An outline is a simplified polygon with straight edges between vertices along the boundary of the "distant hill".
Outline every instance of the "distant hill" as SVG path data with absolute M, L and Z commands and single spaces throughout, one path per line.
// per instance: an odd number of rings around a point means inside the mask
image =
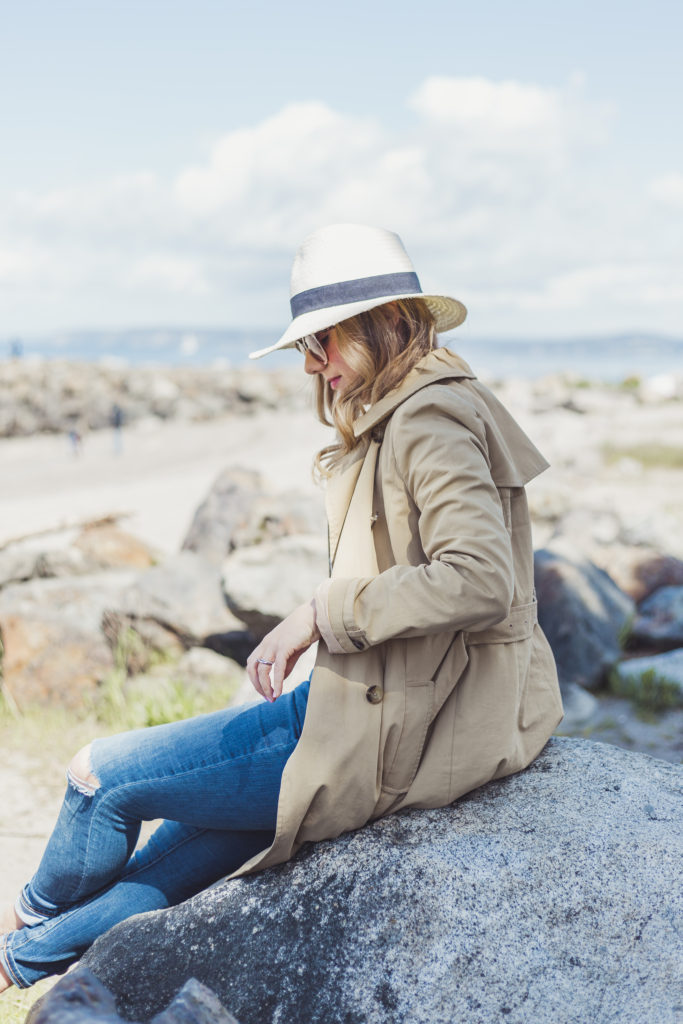
M 663 373 L 683 374 L 683 339 L 642 332 L 636 333 L 544 340 L 489 338 L 474 339 L 466 335 L 448 334 L 444 340 L 462 354 L 483 377 L 508 376 L 537 377 L 560 370 L 595 379 L 619 380 L 632 375 L 651 376 Z M 6 339 L 3 351 L 0 345 L 0 357 L 10 357 L 12 348 L 20 350 L 23 357 L 63 358 L 87 362 L 118 361 L 133 365 L 150 364 L 201 366 L 240 366 L 248 363 L 249 352 L 272 343 L 278 336 L 278 329 L 144 328 L 112 331 L 84 330 L 20 339 Z M 263 367 L 292 366 L 293 353 L 283 352 L 270 356 Z

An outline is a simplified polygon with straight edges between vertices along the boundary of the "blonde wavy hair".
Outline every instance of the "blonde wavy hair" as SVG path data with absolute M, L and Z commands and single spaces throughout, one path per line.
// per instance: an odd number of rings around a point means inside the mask
M 336 339 L 340 354 L 357 376 L 353 383 L 340 394 L 334 393 L 320 373 L 316 379 L 316 410 L 321 423 L 337 427 L 338 441 L 320 450 L 314 459 L 314 475 L 326 478 L 334 468 L 358 443 L 353 431 L 353 423 L 364 411 L 366 406 L 374 404 L 397 386 L 423 356 L 435 347 L 436 335 L 433 318 L 426 305 L 420 298 L 394 300 L 336 324 Z

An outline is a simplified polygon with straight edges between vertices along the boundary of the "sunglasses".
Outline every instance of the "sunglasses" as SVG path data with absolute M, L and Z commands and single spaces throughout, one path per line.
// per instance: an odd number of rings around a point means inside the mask
M 298 351 L 303 354 L 309 352 L 326 366 L 328 360 L 326 352 L 322 342 L 317 338 L 315 334 L 309 334 L 299 339 L 295 342 L 295 346 Z M 323 340 L 327 341 L 327 335 Z

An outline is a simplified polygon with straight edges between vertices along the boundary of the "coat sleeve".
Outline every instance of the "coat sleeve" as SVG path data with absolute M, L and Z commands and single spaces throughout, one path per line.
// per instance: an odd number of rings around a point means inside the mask
M 395 411 L 383 443 L 390 443 L 393 470 L 400 478 L 418 514 L 419 541 L 425 562 L 417 565 L 396 565 L 371 578 L 333 579 L 327 585 L 326 599 L 330 627 L 339 646 L 349 654 L 394 638 L 406 638 L 447 631 L 484 629 L 504 619 L 510 611 L 514 584 L 511 544 L 489 462 L 485 427 L 478 414 L 463 416 L 461 404 L 449 386 L 435 386 L 415 395 Z

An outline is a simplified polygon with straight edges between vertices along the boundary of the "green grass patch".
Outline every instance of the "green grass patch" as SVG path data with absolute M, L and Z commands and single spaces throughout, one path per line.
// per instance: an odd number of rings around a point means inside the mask
M 6 753 L 19 749 L 45 751 L 49 761 L 61 772 L 65 763 L 78 749 L 99 736 L 186 719 L 231 705 L 243 678 L 242 670 L 225 658 L 225 671 L 203 681 L 185 680 L 173 659 L 162 653 L 146 652 L 147 670 L 143 673 L 131 676 L 127 668 L 138 652 L 139 635 L 129 629 L 120 639 L 114 654 L 114 665 L 91 696 L 77 709 L 54 706 L 35 705 L 19 708 L 2 679 L 0 662 L 0 746 Z
M 629 393 L 632 393 L 638 391 L 642 384 L 642 380 L 640 376 L 636 375 L 630 375 L 620 381 L 618 386 L 619 390 Z
M 205 688 L 190 687 L 177 675 L 157 675 L 153 672 L 128 679 L 121 671 L 113 670 L 104 681 L 95 699 L 92 713 L 100 724 L 115 732 L 152 726 L 176 721 L 217 710 L 230 704 L 242 679 L 235 677 L 217 677 Z
M 635 676 L 626 678 L 619 675 L 616 668 L 611 671 L 609 678 L 609 689 L 616 695 L 625 697 L 632 701 L 638 710 L 643 713 L 646 717 L 654 713 L 671 710 L 683 704 L 683 696 L 678 685 L 650 668 Z
M 683 447 L 655 442 L 643 442 L 630 445 L 621 446 L 610 443 L 603 445 L 602 450 L 603 459 L 609 466 L 623 459 L 630 459 L 639 463 L 644 468 L 654 468 L 679 469 L 683 468 Z
M 21 990 L 14 988 L 10 989 L 0 997 L 0 1024 L 23 1024 L 30 1009 L 37 1000 L 41 997 L 58 981 L 59 976 L 45 979 L 28 989 Z

